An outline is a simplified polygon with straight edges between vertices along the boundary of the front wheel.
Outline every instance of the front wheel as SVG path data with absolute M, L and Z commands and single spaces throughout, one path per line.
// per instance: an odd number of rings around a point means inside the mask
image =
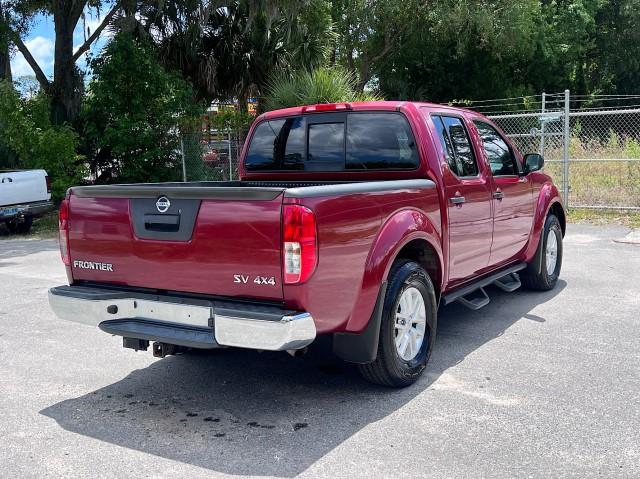
M 551 213 L 546 219 L 536 257 L 539 261 L 534 261 L 520 274 L 523 285 L 530 289 L 543 291 L 547 291 L 554 288 L 558 280 L 562 264 L 563 251 L 562 236 L 562 230 L 559 222 L 556 216 Z
M 418 263 L 408 260 L 401 260 L 394 263 L 389 274 L 388 286 L 385 297 L 377 354 L 376 358 L 372 363 L 360 365 L 359 369 L 363 377 L 370 382 L 391 387 L 405 387 L 415 382 L 423 372 L 430 357 L 435 342 L 437 318 L 437 306 L 434 288 L 429 276 Z

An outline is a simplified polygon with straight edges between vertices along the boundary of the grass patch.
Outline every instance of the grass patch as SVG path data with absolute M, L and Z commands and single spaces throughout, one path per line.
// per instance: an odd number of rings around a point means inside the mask
M 579 209 L 569 209 L 568 222 L 573 223 L 586 223 L 599 225 L 612 224 L 618 224 L 632 228 L 640 228 L 640 212 L 627 211 L 603 210 Z
M 640 161 L 626 161 L 604 162 L 588 161 L 590 162 L 569 162 L 569 204 L 591 206 L 600 206 L 604 208 L 613 206 L 628 207 L 640 207 Z M 562 179 L 562 164 L 558 163 L 545 164 L 544 171 L 552 177 L 556 185 L 561 189 Z
M 41 217 L 34 219 L 30 233 L 24 235 L 20 234 L 10 234 L 3 222 L 0 225 L 0 240 L 25 239 L 47 239 L 57 237 L 58 231 L 58 214 L 57 210 L 54 210 Z
M 35 219 L 32 228 L 32 234 L 43 235 L 56 236 L 58 233 L 58 211 L 54 210 L 39 218 Z
M 572 120 L 572 132 L 569 144 L 569 161 L 568 170 L 569 192 L 569 205 L 591 206 L 600 207 L 640 207 L 640 135 L 623 135 L 606 126 L 607 122 L 614 124 L 614 118 L 607 117 L 606 121 L 593 119 Z M 544 171 L 552 177 L 556 185 L 561 189 L 563 174 L 563 136 L 551 136 L 545 143 L 544 156 L 546 161 Z M 527 132 L 533 127 L 540 127 L 536 118 L 514 118 L 504 125 L 508 131 L 522 133 Z M 512 138 L 522 153 L 538 151 L 541 137 L 517 136 Z M 556 133 L 561 133 L 556 124 L 551 130 Z M 605 217 L 612 216 L 607 213 Z

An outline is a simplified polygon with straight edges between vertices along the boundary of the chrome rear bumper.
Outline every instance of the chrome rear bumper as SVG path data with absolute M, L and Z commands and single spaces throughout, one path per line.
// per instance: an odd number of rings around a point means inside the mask
M 211 301 L 173 296 L 165 296 L 119 290 L 77 286 L 61 286 L 49 289 L 49 302 L 56 315 L 62 319 L 99 327 L 105 331 L 128 337 L 166 342 L 194 347 L 211 348 L 220 345 L 274 351 L 300 349 L 311 343 L 316 337 L 315 323 L 309 313 L 284 310 L 274 306 L 221 301 Z

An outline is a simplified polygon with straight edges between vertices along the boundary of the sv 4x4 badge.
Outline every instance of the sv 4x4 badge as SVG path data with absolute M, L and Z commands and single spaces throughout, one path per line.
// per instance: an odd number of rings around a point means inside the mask
M 252 282 L 259 285 L 270 285 L 275 286 L 276 282 L 274 277 L 268 277 L 256 276 Z M 237 274 L 234 277 L 234 283 L 246 284 L 250 281 L 250 276 Z

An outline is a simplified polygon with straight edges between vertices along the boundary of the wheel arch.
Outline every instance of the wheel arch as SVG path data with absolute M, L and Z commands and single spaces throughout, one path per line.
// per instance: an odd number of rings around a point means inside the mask
M 534 217 L 528 244 L 524 251 L 523 260 L 528 263 L 533 260 L 539 245 L 541 235 L 546 219 L 550 213 L 555 214 L 561 226 L 563 237 L 566 231 L 566 213 L 559 193 L 556 186 L 549 182 L 543 185 L 539 192 L 535 207 Z
M 344 332 L 338 332 L 333 335 L 333 350 L 336 355 L 345 361 L 363 364 L 370 363 L 376 359 L 384 301 L 388 284 L 388 279 L 393 263 L 399 259 L 405 259 L 417 262 L 428 272 L 436 294 L 436 305 L 438 304 L 443 278 L 443 258 L 440 246 L 440 236 L 425 214 L 417 210 L 403 210 L 391 216 L 384 224 L 369 253 L 360 292 Z
M 360 291 L 347 325 L 346 330 L 350 332 L 360 332 L 365 328 L 370 319 L 381 286 L 387 279 L 393 262 L 398 258 L 412 259 L 422 265 L 429 274 L 438 295 L 442 288 L 443 274 L 443 257 L 440 232 L 434 225 L 433 221 L 423 212 L 417 209 L 407 208 L 396 212 L 389 217 L 382 226 L 370 250 L 364 270 Z
M 442 285 L 443 270 L 440 256 L 436 250 L 430 242 L 423 238 L 417 238 L 408 242 L 398 251 L 391 264 L 400 259 L 406 259 L 414 261 L 420 265 L 428 274 L 433 284 L 435 291 L 437 300 L 439 299 Z
M 557 217 L 561 227 L 563 238 L 566 233 L 566 213 L 562 205 L 559 201 L 554 201 L 549 208 L 546 216 L 553 213 Z

